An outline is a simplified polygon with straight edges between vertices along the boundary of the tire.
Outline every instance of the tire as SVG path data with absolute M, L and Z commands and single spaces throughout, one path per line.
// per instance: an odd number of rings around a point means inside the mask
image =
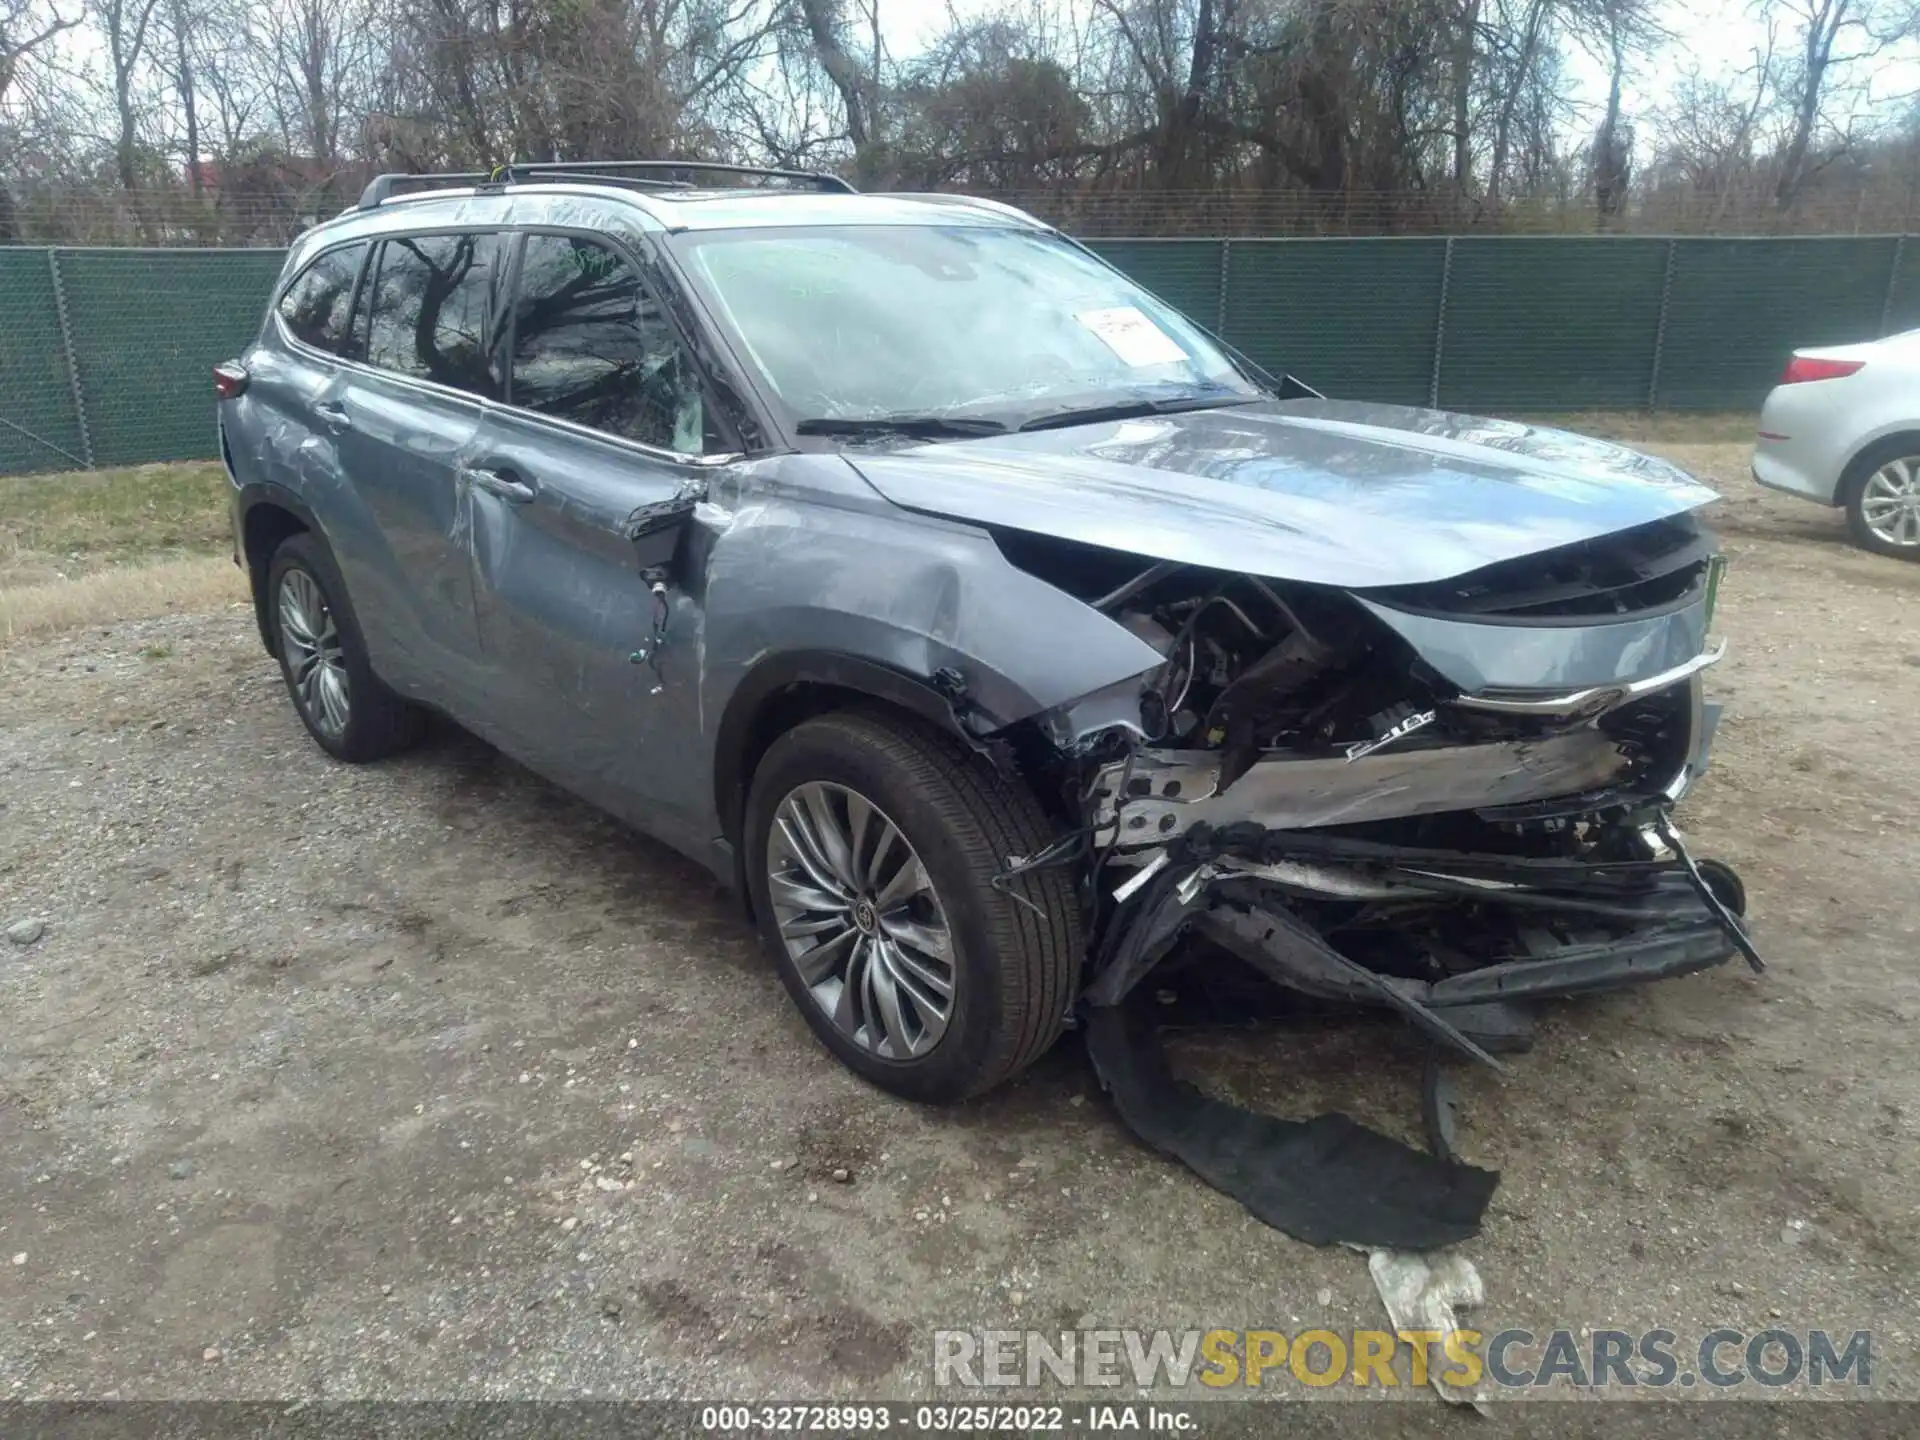
M 1869 522 L 1865 506 L 1886 497 L 1868 497 L 1868 487 L 1886 466 L 1904 461 L 1915 494 L 1920 494 L 1920 437 L 1897 437 L 1869 448 L 1854 459 L 1843 478 L 1837 498 L 1845 510 L 1850 535 L 1856 545 L 1872 553 L 1920 562 L 1920 508 L 1916 509 L 1908 525 L 1909 543 L 1900 543 L 1877 532 Z
M 1702 878 L 1712 892 L 1726 908 L 1736 916 L 1746 915 L 1747 897 L 1743 881 L 1731 866 L 1720 860 L 1709 858 L 1697 861 Z
M 1056 1041 L 1077 989 L 1085 942 L 1070 873 L 1060 867 L 1030 872 L 994 887 L 1006 856 L 1037 854 L 1056 834 L 1030 793 L 943 734 L 902 717 L 861 711 L 835 713 L 805 721 L 773 742 L 754 773 L 744 826 L 745 870 L 757 922 L 779 976 L 817 1036 L 848 1067 L 892 1094 L 923 1102 L 952 1103 L 986 1092 L 1031 1064 Z M 854 1034 L 828 1010 L 831 980 L 811 984 L 782 933 L 782 909 L 797 928 L 823 925 L 792 905 L 797 885 L 816 886 L 792 842 L 795 815 L 783 805 L 825 804 L 852 826 L 851 796 L 865 801 L 908 847 L 930 887 L 889 908 L 882 856 L 853 866 L 873 883 L 840 889 L 881 901 L 860 921 L 857 900 L 836 914 L 865 925 L 841 951 L 843 975 L 862 962 L 892 988 L 899 1016 L 871 1002 L 878 992 L 840 983 L 840 1002 L 852 993 L 872 1019 Z M 929 1043 L 935 1020 L 910 1004 L 916 991 L 933 997 L 944 954 L 951 988 L 943 1030 Z M 898 1053 L 889 1020 L 922 1021 L 919 1052 Z M 857 828 L 842 831 L 855 855 L 893 842 L 868 818 L 863 841 Z M 943 922 L 948 945 L 916 948 L 900 937 L 939 931 Z M 827 952 L 831 930 L 793 938 Z
M 325 544 L 309 532 L 289 536 L 273 553 L 267 573 L 268 614 L 275 654 L 296 713 L 320 748 L 341 761 L 362 763 L 386 758 L 415 744 L 424 731 L 424 712 L 395 695 L 372 671 L 362 637 L 337 568 Z M 318 637 L 322 663 L 315 664 L 316 646 L 304 642 L 297 629 L 303 617 L 321 622 Z M 323 665 L 340 684 L 330 703 Z M 295 667 L 314 681 L 303 689 Z

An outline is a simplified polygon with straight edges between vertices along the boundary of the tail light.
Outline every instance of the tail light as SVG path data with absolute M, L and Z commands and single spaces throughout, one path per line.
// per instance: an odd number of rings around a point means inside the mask
M 1862 369 L 1865 362 L 1856 360 L 1836 360 L 1794 355 L 1789 361 L 1779 383 L 1785 385 L 1845 377 Z
M 236 361 L 228 361 L 214 366 L 212 372 L 217 400 L 227 400 L 239 397 L 246 389 L 250 378 L 246 369 Z

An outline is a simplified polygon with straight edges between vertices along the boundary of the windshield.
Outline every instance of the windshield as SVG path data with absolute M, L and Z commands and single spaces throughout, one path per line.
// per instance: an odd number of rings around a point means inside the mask
M 1055 236 L 1017 229 L 974 226 L 849 226 L 690 232 L 673 237 L 679 253 L 764 381 L 795 418 L 834 421 L 964 415 L 1020 423 L 1036 416 L 1129 403 L 1208 397 L 1233 404 L 1261 394 L 1198 329 L 1122 276 Z

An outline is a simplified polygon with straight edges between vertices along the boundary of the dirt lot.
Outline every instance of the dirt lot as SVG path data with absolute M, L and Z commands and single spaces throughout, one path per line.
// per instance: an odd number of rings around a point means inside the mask
M 927 1393 L 934 1326 L 1371 1327 L 1383 1319 L 1360 1257 L 1291 1242 L 1127 1137 L 1070 1042 L 1011 1090 L 951 1113 L 913 1109 L 862 1086 L 813 1043 L 724 896 L 699 871 L 456 734 L 398 762 L 359 770 L 327 762 L 298 725 L 242 608 L 19 638 L 0 652 L 0 922 L 43 917 L 46 934 L 0 959 L 0 1396 L 913 1396 Z M 1556 1011 L 1508 1078 L 1466 1075 L 1463 1150 L 1505 1174 L 1483 1237 L 1468 1247 L 1490 1292 L 1481 1327 L 1873 1328 L 1875 1393 L 1913 1397 L 1920 1156 L 1915 874 L 1920 872 L 1920 772 L 1910 739 L 1920 706 L 1920 570 L 1849 549 L 1835 516 L 1754 490 L 1739 445 L 1659 445 L 1725 488 L 1719 519 L 1732 559 L 1722 610 L 1734 650 L 1714 678 L 1727 710 L 1713 773 L 1682 814 L 1699 847 L 1741 867 L 1770 972 L 1735 968 Z M 1177 1046 L 1181 1064 L 1221 1093 L 1292 1116 L 1334 1107 L 1412 1139 L 1418 1070 L 1405 1034 L 1381 1022 L 1194 1035 Z

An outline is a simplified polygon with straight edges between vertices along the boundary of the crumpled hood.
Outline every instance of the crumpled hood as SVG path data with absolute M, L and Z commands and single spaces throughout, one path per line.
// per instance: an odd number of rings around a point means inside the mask
M 1316 399 L 1274 402 L 875 452 L 848 452 L 848 460 L 890 501 L 915 510 L 1206 567 L 1350 588 L 1419 583 L 1449 578 L 1497 562 L 1608 534 L 1698 507 L 1718 497 L 1668 462 L 1569 432 L 1409 407 Z

